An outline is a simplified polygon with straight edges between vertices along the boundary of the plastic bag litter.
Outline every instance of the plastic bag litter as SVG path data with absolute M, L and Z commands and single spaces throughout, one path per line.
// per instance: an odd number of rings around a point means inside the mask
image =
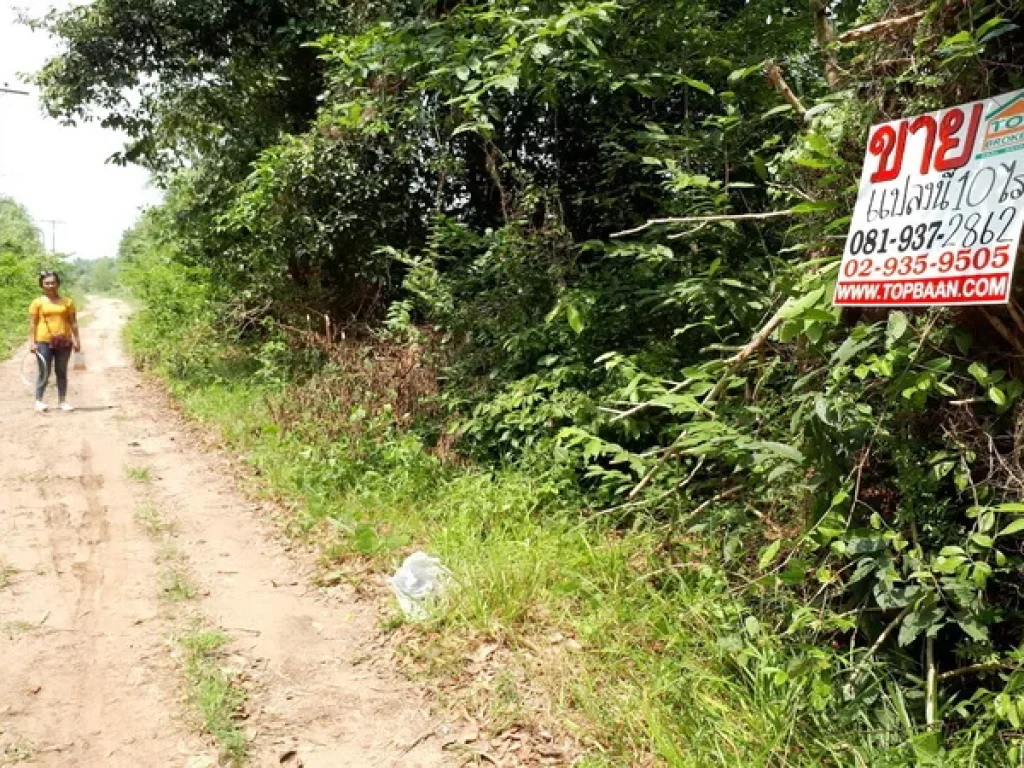
M 430 599 L 442 595 L 446 589 L 450 574 L 439 559 L 418 551 L 408 556 L 393 576 L 388 579 L 388 584 L 396 595 L 400 607 L 407 619 L 421 620 L 429 616 L 424 604 Z

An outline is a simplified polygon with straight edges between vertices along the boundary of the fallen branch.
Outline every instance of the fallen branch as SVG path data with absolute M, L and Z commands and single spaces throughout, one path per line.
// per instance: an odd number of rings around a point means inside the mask
M 653 401 L 645 401 L 634 406 L 624 411 L 611 411 L 617 414 L 611 421 L 612 423 L 627 419 L 649 408 L 654 407 Z M 676 384 L 664 393 L 666 395 L 673 395 L 691 384 L 692 380 L 688 379 Z M 610 411 L 612 409 L 601 409 Z
M 799 115 L 802 120 L 806 118 L 807 109 L 792 90 L 784 78 L 780 69 L 776 63 L 772 60 L 768 60 L 765 64 L 764 73 L 768 81 L 776 91 L 778 91 L 785 101 L 790 104 Z
M 854 673 L 851 679 L 851 685 L 856 684 L 867 665 L 867 663 L 884 643 L 885 641 L 893 631 L 911 611 L 911 606 L 906 606 L 885 628 L 872 645 L 854 670 Z
M 711 402 L 717 400 L 727 387 L 732 375 L 743 363 L 763 346 L 784 319 L 784 311 L 790 306 L 788 301 L 758 332 L 749 342 L 734 355 L 726 360 L 726 369 L 716 385 L 701 401 L 701 406 L 705 407 Z M 678 446 L 686 437 L 688 433 L 685 429 L 662 455 L 658 461 L 627 495 L 628 500 L 634 499 L 650 482 L 666 462 L 678 453 Z
M 619 238 L 640 232 L 655 226 L 674 224 L 709 223 L 731 221 L 763 220 L 795 215 L 790 210 L 745 214 L 730 214 L 707 216 L 685 217 L 674 217 L 651 219 L 644 224 L 636 227 L 611 234 L 610 238 Z
M 875 37 L 882 36 L 889 32 L 895 31 L 912 24 L 916 24 L 925 14 L 925 11 L 920 11 L 907 16 L 871 23 L 840 34 L 837 39 L 839 43 L 852 43 Z
M 1012 664 L 1008 662 L 991 662 L 977 664 L 948 671 L 938 675 L 937 680 L 941 682 L 973 674 L 979 674 L 992 671 L 1002 671 L 1006 670 L 1013 671 L 1020 669 L 1020 663 Z
M 705 459 L 702 456 L 694 468 L 688 476 L 682 481 L 668 490 L 651 500 L 631 501 L 602 511 L 602 514 L 616 511 L 637 506 L 646 506 L 656 503 L 686 487 L 694 478 L 702 467 Z
M 687 435 L 688 431 L 684 430 L 662 455 L 658 461 L 627 495 L 627 500 L 633 500 L 651 481 L 664 464 L 671 458 L 678 453 L 678 446 Z
M 693 229 L 685 232 L 676 233 L 669 235 L 667 239 L 674 240 L 694 235 L 698 233 L 709 226 L 709 222 L 704 222 Z
M 710 402 L 717 400 L 727 386 L 733 374 L 743 363 L 763 346 L 785 318 L 784 311 L 790 306 L 788 301 L 755 335 L 751 340 L 734 355 L 726 360 L 726 371 L 715 386 L 705 397 L 701 404 L 706 406 Z

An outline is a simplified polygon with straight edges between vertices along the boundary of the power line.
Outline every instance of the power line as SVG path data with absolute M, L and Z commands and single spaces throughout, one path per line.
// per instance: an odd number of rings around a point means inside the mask
M 0 95 L 4 94 L 19 95 L 27 96 L 30 95 L 29 92 L 15 89 L 8 87 L 9 84 L 5 82 L 0 87 Z

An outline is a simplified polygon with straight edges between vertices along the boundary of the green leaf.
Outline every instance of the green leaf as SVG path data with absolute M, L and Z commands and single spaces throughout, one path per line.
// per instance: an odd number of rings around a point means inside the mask
M 988 369 L 982 364 L 978 362 L 974 362 L 969 366 L 968 371 L 976 380 L 979 384 L 986 385 L 989 380 L 989 376 Z
M 994 528 L 995 524 L 996 513 L 992 510 L 988 510 L 979 516 L 978 521 L 978 530 L 981 532 L 987 532 Z
M 806 310 L 818 303 L 824 295 L 825 289 L 822 287 L 811 291 L 782 309 L 780 314 L 783 318 L 788 319 L 796 317 L 800 315 Z
M 355 550 L 362 554 L 371 554 L 377 551 L 379 544 L 378 536 L 372 527 L 366 524 L 360 524 L 356 528 L 353 534 L 354 541 L 353 543 Z
M 886 341 L 888 347 L 903 338 L 909 326 L 909 321 L 907 315 L 903 312 L 897 311 L 890 314 L 888 321 L 886 333 Z
M 998 536 L 1005 536 L 1014 534 L 1024 530 L 1024 518 L 1020 518 L 1012 522 L 999 531 Z
M 519 79 L 518 75 L 512 74 L 496 77 L 491 81 L 491 85 L 496 88 L 500 88 L 512 93 L 516 91 L 519 85 Z
M 793 107 L 788 104 L 783 104 L 768 110 L 762 114 L 761 119 L 766 119 L 773 116 L 786 113 L 793 111 Z
M 784 457 L 798 463 L 804 462 L 804 456 L 801 451 L 792 446 L 780 442 L 768 441 L 757 441 L 750 446 L 756 450 L 766 450 L 770 452 Z
M 757 155 L 753 155 L 752 160 L 755 171 L 759 177 L 764 181 L 768 181 L 770 177 L 767 167 L 763 159 Z
M 674 78 L 679 82 L 685 84 L 697 90 L 699 90 L 710 95 L 714 95 L 715 91 L 711 86 L 706 83 L 694 79 L 684 75 L 678 75 Z
M 765 570 L 774 560 L 780 550 L 782 541 L 781 540 L 777 540 L 766 548 L 760 557 L 758 566 L 761 571 Z
M 941 758 L 943 751 L 939 732 L 935 730 L 931 730 L 919 734 L 913 737 L 910 742 L 913 748 L 917 764 L 923 766 L 936 764 Z
M 738 82 L 755 73 L 760 73 L 763 69 L 763 63 L 758 63 L 747 67 L 735 70 L 728 75 L 728 82 L 731 84 Z
M 977 30 L 975 34 L 979 43 L 985 44 L 1003 35 L 1018 29 L 1018 25 L 1007 22 L 1000 18 L 996 18 L 991 20 Z
M 585 326 L 582 313 L 576 304 L 566 304 L 566 310 L 567 320 L 573 331 L 577 334 L 581 334 Z
M 925 626 L 919 622 L 915 614 L 911 613 L 907 615 L 902 623 L 897 639 L 900 646 L 904 646 L 908 645 L 916 639 L 924 630 Z
M 795 214 L 808 214 L 829 212 L 837 208 L 839 204 L 837 201 L 809 201 L 793 206 L 790 210 Z
M 1005 19 L 1000 16 L 996 16 L 984 23 L 976 29 L 974 34 L 979 38 L 983 38 L 983 36 L 997 27 L 1001 24 L 1005 23 Z
M 1003 406 L 1007 404 L 1007 399 L 1005 393 L 1000 388 L 992 386 L 988 390 L 988 398 L 998 406 Z
M 848 336 L 832 357 L 830 362 L 841 364 L 845 363 L 855 356 L 858 352 L 871 346 L 874 340 L 869 338 L 863 341 L 858 341 L 852 336 Z
M 973 338 L 968 331 L 961 329 L 955 329 L 953 332 L 953 336 L 957 347 L 961 354 L 967 355 L 969 352 L 973 342 Z

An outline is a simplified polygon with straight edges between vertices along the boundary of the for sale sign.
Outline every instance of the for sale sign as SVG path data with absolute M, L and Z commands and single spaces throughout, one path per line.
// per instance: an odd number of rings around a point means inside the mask
M 833 300 L 838 305 L 875 306 L 1000 304 L 1008 302 L 1024 207 L 1024 90 L 998 97 L 872 127 L 857 202 Z

